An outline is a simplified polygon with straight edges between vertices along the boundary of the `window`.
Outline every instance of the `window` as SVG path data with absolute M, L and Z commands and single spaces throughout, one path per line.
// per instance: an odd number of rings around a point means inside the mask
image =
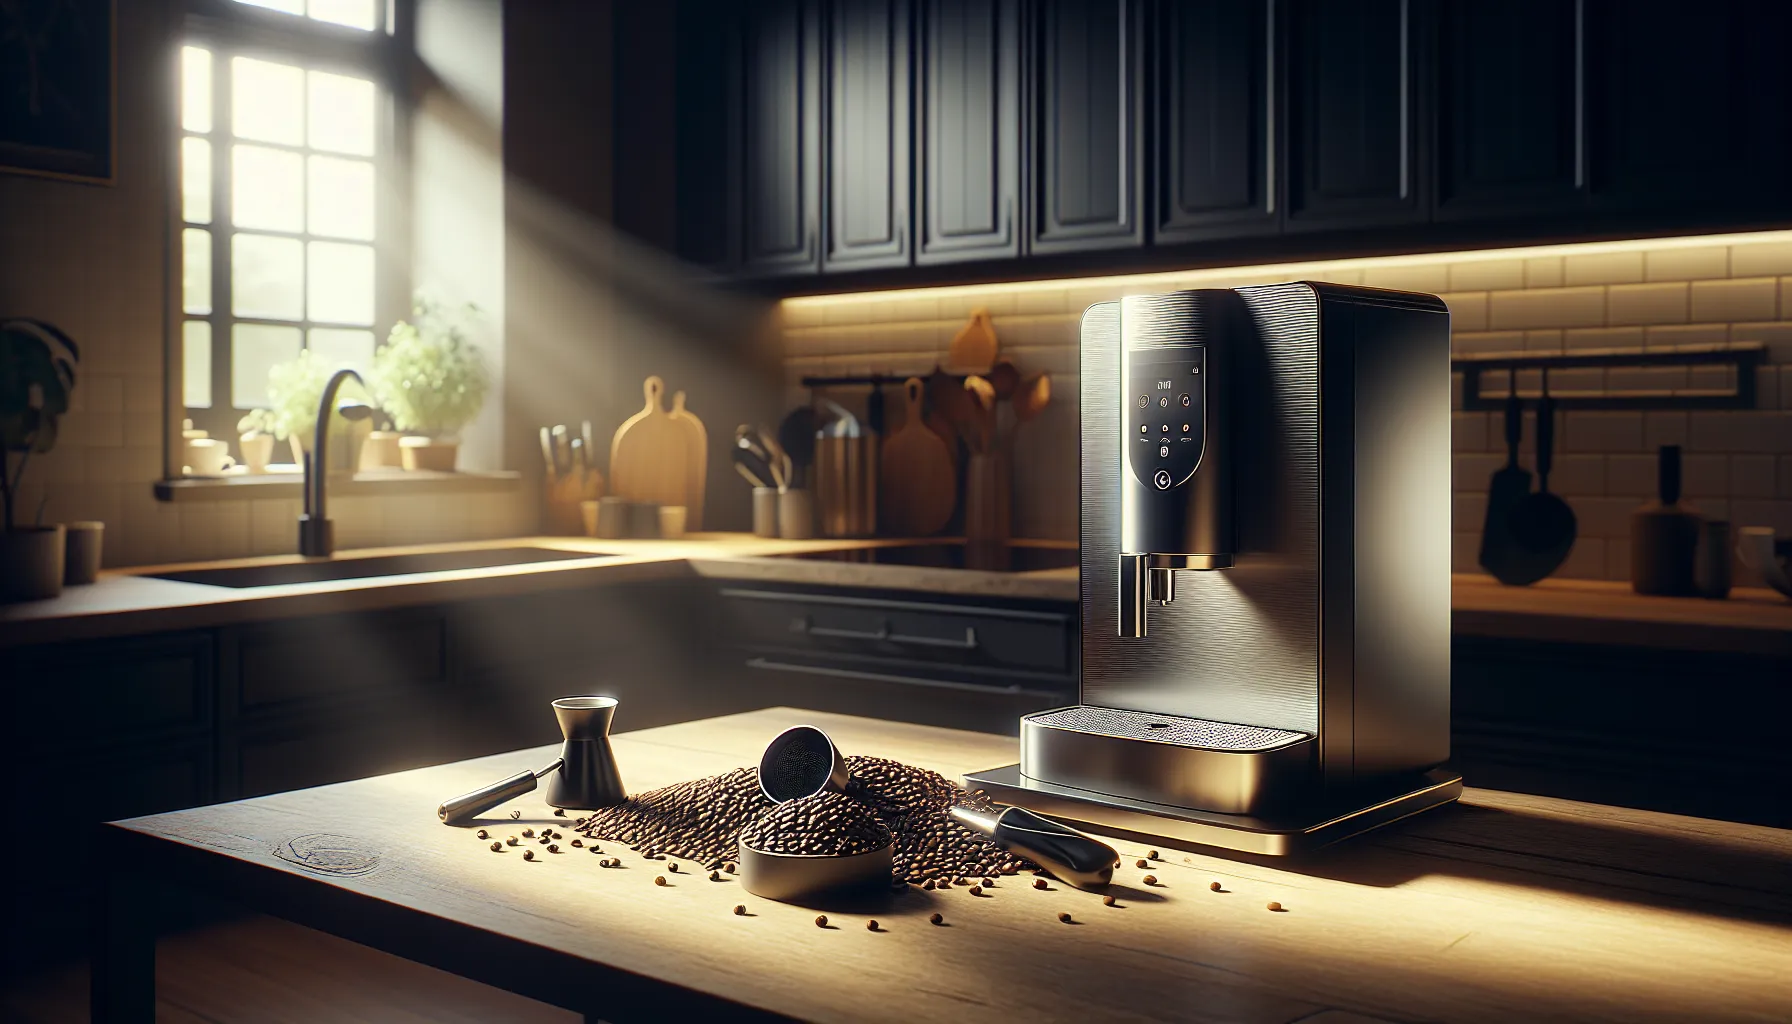
M 246 410 L 267 407 L 269 369 L 308 348 L 334 366 L 366 370 L 382 332 L 402 311 L 408 288 L 394 254 L 393 125 L 385 0 L 234 0 L 197 4 L 181 54 L 180 167 L 182 314 L 179 345 L 186 415 L 214 437 L 236 439 L 236 423 Z

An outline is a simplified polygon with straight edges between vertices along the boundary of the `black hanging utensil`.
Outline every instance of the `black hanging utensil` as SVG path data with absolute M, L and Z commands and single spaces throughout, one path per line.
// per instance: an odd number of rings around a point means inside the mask
M 789 455 L 792 466 L 791 487 L 802 487 L 805 483 L 807 470 L 814 460 L 817 423 L 817 418 L 812 407 L 803 406 L 790 412 L 781 422 L 778 429 L 778 444 Z
M 1478 563 L 1497 579 L 1506 582 L 1511 545 L 1509 532 L 1510 512 L 1530 494 L 1532 474 L 1519 466 L 1519 449 L 1522 436 L 1522 407 L 1517 391 L 1516 373 L 1510 383 L 1504 418 L 1504 431 L 1508 457 L 1506 465 L 1491 477 Z
M 1510 547 L 1502 582 L 1515 585 L 1528 585 L 1549 576 L 1562 565 L 1573 546 L 1578 531 L 1575 513 L 1561 497 L 1549 491 L 1548 481 L 1553 459 L 1554 400 L 1549 395 L 1548 372 L 1545 368 L 1537 410 L 1537 464 L 1539 488 L 1509 510 Z
M 865 422 L 868 429 L 874 434 L 880 436 L 885 433 L 886 415 L 885 399 L 882 380 L 873 381 L 870 393 L 867 398 Z

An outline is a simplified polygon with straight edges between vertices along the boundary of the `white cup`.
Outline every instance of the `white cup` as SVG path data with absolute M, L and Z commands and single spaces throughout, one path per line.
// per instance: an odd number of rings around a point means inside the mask
M 235 465 L 235 460 L 229 456 L 229 443 L 220 439 L 195 438 L 186 440 L 185 451 L 186 473 L 191 476 L 220 476 Z

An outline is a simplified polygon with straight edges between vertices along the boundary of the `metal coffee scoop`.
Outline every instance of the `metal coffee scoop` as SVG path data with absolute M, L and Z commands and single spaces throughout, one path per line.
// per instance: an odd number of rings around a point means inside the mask
M 780 803 L 813 795 L 825 791 L 843 791 L 850 777 L 844 757 L 825 732 L 816 727 L 804 725 L 790 728 L 776 736 L 765 749 L 759 765 L 758 778 L 761 790 L 768 799 Z
M 549 775 L 546 802 L 552 806 L 571 809 L 594 809 L 618 804 L 627 798 L 607 735 L 618 701 L 610 696 L 570 696 L 551 702 L 564 738 L 560 756 L 537 772 L 524 771 L 485 787 L 448 800 L 438 807 L 438 817 L 444 824 L 459 825 L 496 806 L 534 790 L 538 779 Z

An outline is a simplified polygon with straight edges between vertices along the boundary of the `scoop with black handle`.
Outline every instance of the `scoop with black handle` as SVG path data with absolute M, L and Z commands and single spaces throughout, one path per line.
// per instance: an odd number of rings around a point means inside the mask
M 1090 890 L 1105 889 L 1111 882 L 1120 858 L 1115 850 L 1098 840 L 1075 829 L 1018 807 L 1009 807 L 994 817 L 960 807 L 953 807 L 950 814 L 959 822 L 988 836 L 1000 847 L 1038 863 L 1055 877 L 1076 888 Z

